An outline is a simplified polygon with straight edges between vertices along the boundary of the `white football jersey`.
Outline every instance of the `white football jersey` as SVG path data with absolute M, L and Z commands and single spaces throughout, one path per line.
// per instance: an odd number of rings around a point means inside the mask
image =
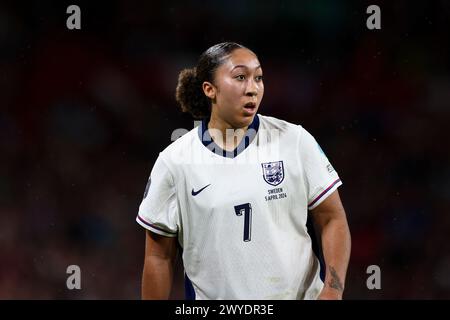
M 178 139 L 161 152 L 153 168 L 136 220 L 143 227 L 155 233 L 170 237 L 177 237 L 181 247 L 187 288 L 195 299 L 316 299 L 323 286 L 318 259 L 312 249 L 312 244 L 306 225 L 308 210 L 316 207 L 343 183 L 315 139 L 302 127 L 271 117 L 256 115 L 240 145 L 233 151 L 226 152 L 218 147 L 211 138 L 205 122 Z

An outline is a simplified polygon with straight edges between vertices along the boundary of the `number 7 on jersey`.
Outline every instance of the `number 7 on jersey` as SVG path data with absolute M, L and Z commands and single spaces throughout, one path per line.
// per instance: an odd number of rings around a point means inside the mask
M 251 228 L 252 212 L 252 208 L 250 203 L 246 203 L 244 204 L 238 205 L 234 207 L 236 215 L 241 217 L 244 213 L 244 230 L 243 241 L 246 242 L 251 240 Z

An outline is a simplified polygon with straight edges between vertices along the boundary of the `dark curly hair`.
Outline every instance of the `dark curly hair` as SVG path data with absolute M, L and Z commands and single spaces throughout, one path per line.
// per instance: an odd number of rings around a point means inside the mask
M 201 54 L 196 67 L 189 69 L 183 69 L 179 74 L 175 97 L 183 112 L 189 112 L 195 118 L 206 118 L 210 116 L 211 112 L 211 100 L 203 93 L 202 85 L 204 81 L 214 83 L 214 74 L 216 70 L 234 50 L 241 48 L 247 48 L 237 43 L 231 42 L 225 42 L 214 45 Z

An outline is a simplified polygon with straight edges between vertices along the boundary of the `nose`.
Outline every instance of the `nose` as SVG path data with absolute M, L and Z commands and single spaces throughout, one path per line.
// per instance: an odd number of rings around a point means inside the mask
M 247 84 L 245 94 L 247 96 L 252 96 L 250 97 L 257 96 L 258 92 L 258 87 L 254 80 L 252 79 L 247 82 Z

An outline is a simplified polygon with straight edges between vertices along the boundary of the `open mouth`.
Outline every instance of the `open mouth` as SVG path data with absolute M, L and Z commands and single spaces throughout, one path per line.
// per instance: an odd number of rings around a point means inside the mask
M 244 108 L 244 115 L 247 116 L 253 116 L 256 112 L 256 108 L 257 106 L 255 102 L 249 102 L 245 104 L 243 110 Z
M 245 104 L 244 107 L 245 109 L 250 110 L 254 110 L 256 107 L 256 103 L 254 102 L 249 102 Z

